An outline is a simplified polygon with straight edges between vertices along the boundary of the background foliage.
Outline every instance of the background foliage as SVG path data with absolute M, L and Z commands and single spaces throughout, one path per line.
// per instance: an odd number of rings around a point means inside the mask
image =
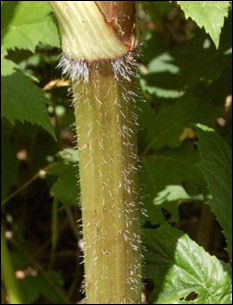
M 232 257 L 232 206 L 232 174 L 231 141 L 232 117 L 231 111 L 232 101 L 232 15 L 229 1 L 178 1 L 179 5 L 168 1 L 139 1 L 139 19 L 142 43 L 139 79 L 141 87 L 138 103 L 140 124 L 139 137 L 139 156 L 140 162 L 141 200 L 145 208 L 145 213 L 142 217 L 146 249 L 145 260 L 145 299 L 154 304 L 231 304 L 231 277 L 229 264 Z M 75 148 L 74 117 L 68 92 L 69 82 L 61 78 L 61 73 L 56 68 L 60 53 L 57 29 L 47 1 L 2 1 L 1 60 L 2 66 L 1 73 L 2 95 L 1 114 L 2 140 L 1 178 L 2 222 L 16 276 L 26 303 L 76 303 L 83 299 L 80 289 L 83 276 L 81 234 L 76 222 L 80 219 L 78 175 L 78 154 Z

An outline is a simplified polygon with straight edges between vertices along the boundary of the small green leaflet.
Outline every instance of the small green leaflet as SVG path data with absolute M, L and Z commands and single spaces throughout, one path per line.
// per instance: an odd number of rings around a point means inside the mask
M 47 1 L 5 1 L 2 10 L 1 15 L 2 19 L 1 24 L 1 38 L 2 44 L 4 49 L 13 49 L 17 48 L 22 49 L 27 49 L 35 53 L 35 48 L 41 43 L 45 45 L 49 45 L 53 47 L 59 47 L 60 44 L 57 29 L 53 20 L 52 15 L 51 9 Z
M 217 218 L 223 230 L 227 240 L 228 250 L 229 254 L 232 260 L 232 151 L 225 141 L 212 129 L 199 124 L 197 126 L 197 133 L 199 140 L 198 145 L 201 155 L 201 167 L 203 174 L 207 181 L 211 195 L 213 196 L 213 199 L 209 201 L 210 206 Z
M 52 135 L 54 139 L 56 138 L 55 134 L 54 129 L 50 121 L 48 113 L 46 106 L 47 100 L 44 95 L 41 89 L 36 86 L 27 76 L 20 72 L 16 72 L 6 76 L 1 77 L 2 90 L 1 95 L 2 100 L 1 109 L 1 115 L 6 118 L 11 122 L 20 121 L 22 122 L 26 121 L 40 126 Z M 5 74 L 9 74 L 12 70 L 13 63 L 11 66 L 12 67 L 4 68 Z
M 219 260 L 215 257 L 208 254 L 203 248 L 199 246 L 185 234 L 167 224 L 163 224 L 158 230 L 145 230 L 145 239 L 147 251 L 146 256 L 147 261 L 146 274 L 154 279 L 155 286 L 151 300 L 153 304 L 231 304 L 232 298 L 231 268 L 227 265 Z
M 180 219 L 179 210 L 179 205 L 184 202 L 188 202 L 192 201 L 190 196 L 182 186 L 178 185 L 167 185 L 164 190 L 163 190 L 157 194 L 153 201 L 153 205 L 157 208 L 157 207 L 161 207 L 161 209 L 166 210 L 170 215 L 170 220 L 177 223 Z
M 173 203 L 179 201 L 190 201 L 191 199 L 191 198 L 182 186 L 178 185 L 169 185 L 165 187 L 165 189 L 158 193 L 154 200 L 154 205 L 161 205 L 167 202 L 169 202 Z
M 178 2 L 185 14 L 187 18 L 192 18 L 196 22 L 199 27 L 204 27 L 207 33 L 209 33 L 214 42 L 217 48 L 219 45 L 220 37 L 222 28 L 224 24 L 224 20 L 228 15 L 228 11 L 230 7 L 230 1 L 178 1 Z

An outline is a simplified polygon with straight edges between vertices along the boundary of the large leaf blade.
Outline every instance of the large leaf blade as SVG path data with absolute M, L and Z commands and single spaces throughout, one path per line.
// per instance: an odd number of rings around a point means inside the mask
M 147 266 L 147 274 L 153 277 L 156 287 L 153 293 L 152 301 L 156 304 L 187 304 L 191 303 L 196 304 L 231 304 L 231 283 L 230 268 L 224 263 L 220 261 L 215 257 L 208 254 L 203 248 L 199 246 L 185 234 L 166 224 L 156 230 L 145 230 L 146 242 L 148 251 L 147 256 L 148 265 Z
M 199 124 L 197 126 L 197 133 L 199 140 L 198 144 L 201 155 L 201 167 L 203 174 L 207 181 L 210 192 L 213 198 L 209 203 L 220 224 L 224 231 L 227 241 L 229 255 L 232 257 L 232 152 L 230 148 L 224 140 L 214 130 Z

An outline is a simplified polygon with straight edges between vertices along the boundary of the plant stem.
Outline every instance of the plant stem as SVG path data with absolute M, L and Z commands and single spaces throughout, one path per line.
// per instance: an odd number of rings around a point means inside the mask
M 51 230 L 51 251 L 50 262 L 49 266 L 51 270 L 54 262 L 58 239 L 59 235 L 58 224 L 58 199 L 55 197 L 54 197 L 52 205 L 52 209 Z
M 208 205 L 204 204 L 204 205 L 202 208 L 202 213 L 198 230 L 197 235 L 197 240 L 198 244 L 202 246 L 207 251 L 211 252 L 211 245 L 213 237 L 213 233 L 215 228 L 215 220 L 214 216 L 211 211 Z
M 24 304 L 20 291 L 17 280 L 15 277 L 15 273 L 12 264 L 10 254 L 8 250 L 8 249 L 5 237 L 3 230 L 3 228 L 1 228 L 1 266 L 2 276 L 7 292 L 10 304 Z
M 85 287 L 87 304 L 140 304 L 142 287 L 141 280 L 141 248 L 140 225 L 140 210 L 138 197 L 137 158 L 137 129 L 135 91 L 135 77 L 137 69 L 137 60 L 134 51 L 137 45 L 135 34 L 135 1 L 50 1 L 58 20 L 64 56 L 60 64 L 64 73 L 68 72 L 73 82 L 73 89 L 74 103 L 80 160 L 80 174 L 84 244 L 85 280 Z
M 139 208 L 137 190 L 137 172 L 135 114 L 135 104 L 133 100 L 127 101 L 123 98 L 126 88 L 122 86 L 123 79 L 119 82 L 115 80 L 111 67 L 105 64 L 90 72 L 90 83 L 79 85 L 73 87 L 80 159 L 80 176 L 82 195 L 83 219 L 83 229 L 85 250 L 86 289 L 88 304 L 140 304 L 141 290 L 140 283 L 141 265 Z
M 65 208 L 67 216 L 69 221 L 70 227 L 72 230 L 76 239 L 77 243 L 78 243 L 81 238 L 79 230 L 77 226 L 77 224 L 74 218 L 74 215 L 73 215 L 70 207 L 66 207 L 68 208 Z
M 17 196 L 23 191 L 29 187 L 33 182 L 40 178 L 43 178 L 47 173 L 49 169 L 57 164 L 57 163 L 53 162 L 55 163 L 50 164 L 44 168 L 40 170 L 32 177 L 26 182 L 17 189 L 12 193 L 5 199 L 1 201 L 1 206 L 3 206 L 9 202 Z

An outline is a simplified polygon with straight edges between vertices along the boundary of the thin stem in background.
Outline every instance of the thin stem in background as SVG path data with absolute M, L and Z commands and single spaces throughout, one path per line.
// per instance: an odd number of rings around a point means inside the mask
M 3 227 L 2 229 L 1 227 L 1 267 L 2 277 L 7 293 L 10 305 L 11 304 L 24 304 L 22 295 L 21 294 L 19 287 L 18 282 L 15 276 L 15 272 L 13 267 L 12 265 L 11 256 L 8 249 L 6 240 Z

